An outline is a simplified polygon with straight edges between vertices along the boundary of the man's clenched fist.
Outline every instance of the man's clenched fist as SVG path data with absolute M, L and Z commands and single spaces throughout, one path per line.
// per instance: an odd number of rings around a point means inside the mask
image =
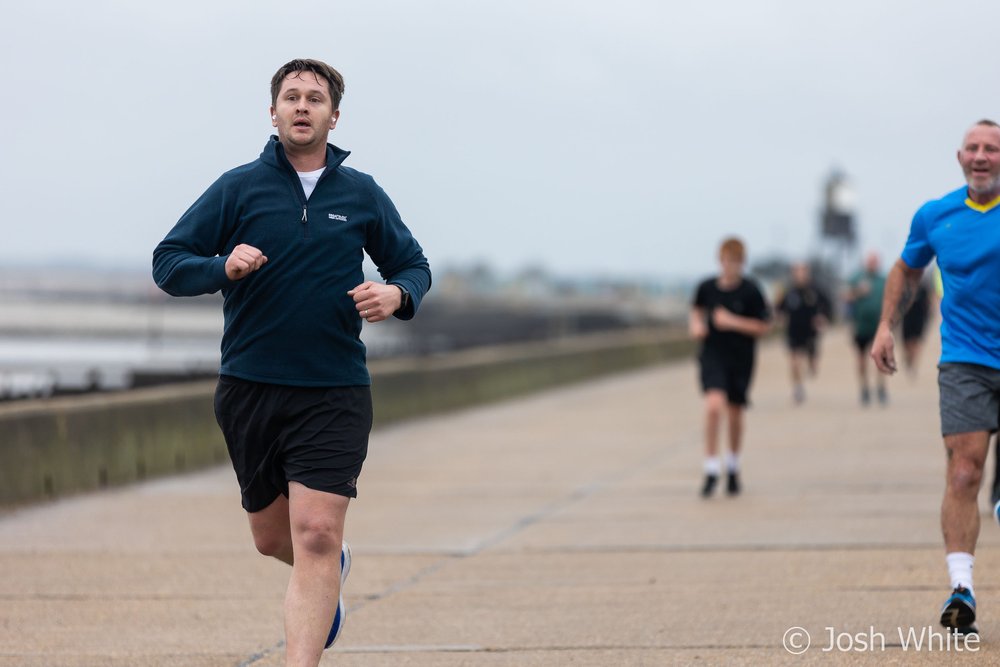
M 240 280 L 258 269 L 267 262 L 267 257 L 258 249 L 252 246 L 245 244 L 240 244 L 235 247 L 227 259 L 225 265 L 225 270 L 227 277 L 231 280 Z

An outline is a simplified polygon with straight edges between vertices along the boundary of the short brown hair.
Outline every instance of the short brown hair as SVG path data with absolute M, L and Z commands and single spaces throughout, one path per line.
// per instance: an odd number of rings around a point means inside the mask
M 321 61 L 312 59 L 295 59 L 285 64 L 276 72 L 271 81 L 271 100 L 272 106 L 276 105 L 277 97 L 284 79 L 291 74 L 297 72 L 311 72 L 318 78 L 323 78 L 327 83 L 331 95 L 333 110 L 338 109 L 345 90 L 344 80 L 341 74 L 335 69 Z
M 722 242 L 719 249 L 719 253 L 720 259 L 730 257 L 735 260 L 741 262 L 745 261 L 745 245 L 738 237 L 729 237 Z

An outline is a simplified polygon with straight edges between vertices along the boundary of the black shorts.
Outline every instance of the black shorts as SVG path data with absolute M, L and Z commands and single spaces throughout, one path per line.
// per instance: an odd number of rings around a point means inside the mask
M 904 341 L 920 340 L 924 334 L 926 319 L 925 317 L 916 317 L 910 318 L 904 317 L 902 324 L 902 337 Z
M 788 335 L 787 342 L 788 347 L 791 351 L 805 354 L 811 357 L 816 356 L 817 346 L 817 337 L 814 335 Z
M 728 404 L 744 406 L 748 403 L 748 390 L 752 377 L 754 361 L 753 357 L 737 356 L 728 356 L 704 349 L 699 356 L 700 376 L 702 391 L 706 392 L 710 390 L 722 390 L 726 392 Z
M 367 454 L 368 438 L 372 423 L 372 404 L 370 386 L 329 387 L 297 387 L 254 382 L 224 375 L 219 378 L 214 401 L 216 417 L 224 436 L 241 489 L 243 507 L 248 512 L 260 511 L 272 503 L 280 493 L 287 496 L 289 481 L 299 482 L 309 488 L 353 498 L 357 495 L 357 481 Z
M 860 334 L 856 333 L 853 340 L 858 351 L 863 354 L 868 352 L 872 343 L 874 338 L 874 334 L 869 335 L 867 334 Z

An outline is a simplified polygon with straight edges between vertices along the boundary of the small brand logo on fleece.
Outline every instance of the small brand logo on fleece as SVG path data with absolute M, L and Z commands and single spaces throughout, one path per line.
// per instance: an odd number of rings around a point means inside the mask
M 338 221 L 347 222 L 347 216 L 333 213 L 328 214 L 329 219 Z

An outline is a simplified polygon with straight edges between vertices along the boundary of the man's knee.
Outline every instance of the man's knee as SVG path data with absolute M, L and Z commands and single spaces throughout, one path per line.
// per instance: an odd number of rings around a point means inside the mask
M 333 552 L 339 554 L 342 538 L 342 532 L 337 522 L 326 516 L 310 516 L 296 521 L 292 527 L 293 537 L 296 547 L 297 553 L 303 551 L 316 555 L 321 555 Z
M 975 496 L 979 491 L 989 444 L 989 434 L 984 432 L 965 433 L 945 437 L 945 445 L 948 456 L 948 466 L 947 483 L 950 492 L 968 496 Z
M 283 496 L 279 496 L 266 508 L 248 515 L 250 526 L 256 549 L 263 555 L 284 558 L 290 553 L 291 543 L 289 524 L 287 499 Z
M 326 492 L 311 489 L 298 482 L 291 482 L 290 487 L 290 510 L 289 515 L 292 540 L 297 558 L 301 555 L 310 555 L 321 556 L 333 553 L 339 554 L 341 548 L 345 516 L 350 498 Z
M 974 495 L 978 493 L 983 475 L 983 463 L 971 458 L 954 458 L 949 468 L 948 485 L 952 491 L 964 495 Z
M 283 533 L 279 531 L 271 530 L 256 529 L 253 532 L 254 545 L 260 554 L 267 556 L 280 558 L 290 550 L 290 536 L 287 532 Z

